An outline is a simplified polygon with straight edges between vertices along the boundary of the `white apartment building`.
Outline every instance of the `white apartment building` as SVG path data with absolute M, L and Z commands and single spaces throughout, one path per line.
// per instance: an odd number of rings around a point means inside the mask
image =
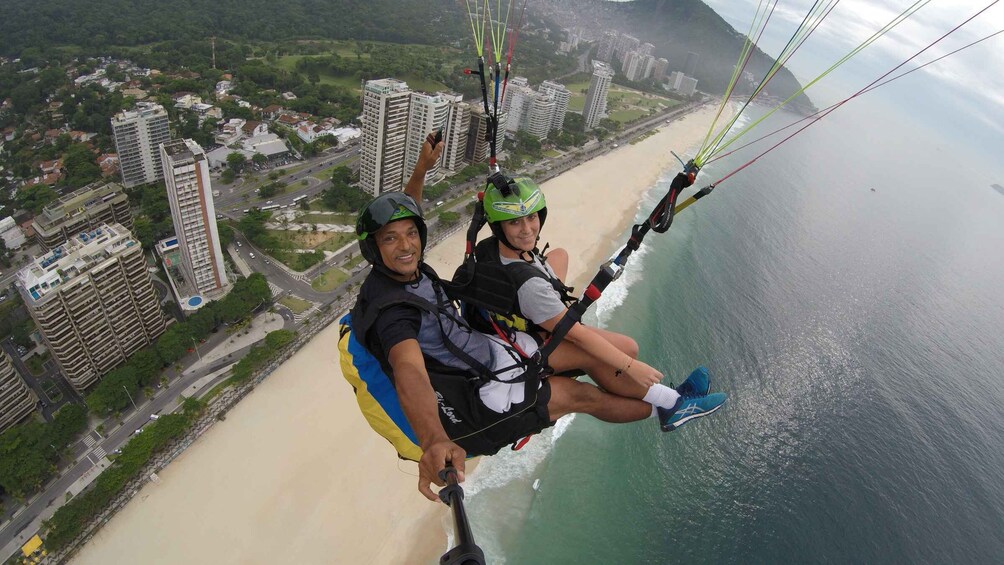
M 539 91 L 546 94 L 552 98 L 554 102 L 554 106 L 550 128 L 551 131 L 562 130 L 565 116 L 571 96 L 571 92 L 563 85 L 553 81 L 544 81 L 540 86 Z
M 679 71 L 675 71 L 671 73 L 667 82 L 670 89 L 679 93 L 685 96 L 691 96 L 696 90 L 697 80 Z
M 165 181 L 175 230 L 183 260 L 182 268 L 188 282 L 200 293 L 209 293 L 219 290 L 228 284 L 218 232 L 209 171 L 209 162 L 203 149 L 192 139 L 172 140 L 161 146 L 161 151 Z
M 592 60 L 593 72 L 587 92 L 583 110 L 584 126 L 587 131 L 596 127 L 602 118 L 606 116 L 608 90 L 614 74 L 612 67 L 602 61 Z
M 159 104 L 139 102 L 134 110 L 126 110 L 115 115 L 110 122 L 120 163 L 120 170 L 124 187 L 130 188 L 138 185 L 157 181 L 163 177 L 158 147 L 162 143 L 167 142 L 170 138 L 168 115 L 165 109 Z
M 542 139 L 546 138 L 551 129 L 556 105 L 552 97 L 545 93 L 535 93 L 524 103 L 524 111 L 522 129 L 538 139 Z
M 363 89 L 362 137 L 360 161 L 360 188 L 375 196 L 388 191 L 398 191 L 403 188 L 405 169 L 405 154 L 411 93 L 406 83 L 396 79 L 389 78 L 367 81 Z
M 463 95 L 455 94 L 446 94 L 450 101 L 449 114 L 443 134 L 444 147 L 441 164 L 444 169 L 455 172 L 463 168 L 465 152 L 467 144 L 470 119 L 470 107 L 463 103 Z
M 505 91 L 502 106 L 502 110 L 508 117 L 506 131 L 510 133 L 515 133 L 520 130 L 525 128 L 525 114 L 529 109 L 529 101 L 536 93 L 529 85 L 528 80 L 524 77 L 514 77 L 509 83 Z
M 167 328 L 153 287 L 141 244 L 119 224 L 113 223 L 77 234 L 19 271 L 15 283 L 50 352 L 70 384 L 80 392 L 90 386 L 102 376 L 125 361 L 130 355 L 153 342 Z
M 421 153 L 422 146 L 429 133 L 442 129 L 445 136 L 445 131 L 449 116 L 452 97 L 444 94 L 429 94 L 417 92 L 413 92 L 411 97 L 404 167 L 403 175 L 410 175 L 416 164 Z M 441 161 L 427 171 L 426 176 L 426 182 L 430 181 L 439 174 Z

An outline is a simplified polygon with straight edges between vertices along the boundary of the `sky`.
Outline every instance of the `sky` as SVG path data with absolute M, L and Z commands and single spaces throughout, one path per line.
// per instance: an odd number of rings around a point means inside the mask
M 1004 29 L 1004 1 L 975 0 L 819 0 L 822 5 L 834 3 L 835 7 L 787 65 L 804 85 L 911 6 L 921 6 L 911 16 L 806 92 L 820 109 L 847 97 L 910 57 L 986 6 L 995 4 L 972 21 L 903 67 L 902 72 L 913 68 L 978 39 Z M 862 97 L 908 116 L 923 115 L 935 131 L 942 131 L 999 159 L 1004 143 L 1004 38 L 1002 34 L 924 68 Z M 809 0 L 703 0 L 742 34 L 748 31 L 759 7 L 774 5 L 774 11 L 758 47 L 773 56 L 778 55 L 815 1 Z M 854 108 L 857 99 L 840 110 Z
M 896 0 L 841 0 L 795 56 L 789 61 L 788 66 L 804 84 L 914 4 L 922 7 L 808 92 L 817 106 L 823 107 L 850 95 L 924 48 L 987 5 L 996 4 L 903 67 L 903 72 L 1004 28 L 1004 2 L 995 3 L 991 0 L 923 0 L 919 2 Z M 934 127 L 959 134 L 985 148 L 995 146 L 997 159 L 1004 145 L 1004 33 L 896 81 L 867 95 L 911 113 L 921 112 L 928 116 Z M 770 55 L 778 54 L 813 4 L 813 0 L 779 0 L 759 46 Z M 760 4 L 759 0 L 704 0 L 742 34 L 748 30 Z

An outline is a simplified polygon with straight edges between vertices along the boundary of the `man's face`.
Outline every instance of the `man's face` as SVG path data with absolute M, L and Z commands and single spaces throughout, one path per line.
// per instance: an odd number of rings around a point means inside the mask
M 396 278 L 403 281 L 409 281 L 415 278 L 421 257 L 421 240 L 419 231 L 413 219 L 408 218 L 392 222 L 379 229 L 375 234 L 376 242 L 383 263 L 386 267 L 401 276 Z

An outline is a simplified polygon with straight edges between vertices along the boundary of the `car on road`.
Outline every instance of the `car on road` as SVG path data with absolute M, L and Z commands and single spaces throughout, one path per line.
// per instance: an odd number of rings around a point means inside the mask
M 138 435 L 143 432 L 143 428 L 141 427 L 139 428 L 133 432 L 134 435 Z
M 161 416 L 155 413 L 150 415 L 150 420 L 158 420 L 160 417 Z
M 237 247 L 242 247 L 242 243 L 238 240 L 236 242 Z
M 252 260 L 253 258 L 254 260 L 255 256 L 253 252 L 249 252 L 249 256 Z

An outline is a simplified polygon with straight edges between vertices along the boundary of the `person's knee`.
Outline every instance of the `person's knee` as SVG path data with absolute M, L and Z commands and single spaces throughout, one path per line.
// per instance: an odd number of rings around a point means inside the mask
M 623 352 L 633 358 L 637 358 L 640 350 L 638 343 L 634 339 L 629 336 L 622 334 L 605 330 L 597 330 L 606 340 Z
M 572 379 L 563 377 L 551 377 L 551 396 L 548 408 L 553 421 L 564 415 L 579 412 L 590 412 L 594 404 L 602 400 L 602 393 L 596 386 L 576 381 Z

